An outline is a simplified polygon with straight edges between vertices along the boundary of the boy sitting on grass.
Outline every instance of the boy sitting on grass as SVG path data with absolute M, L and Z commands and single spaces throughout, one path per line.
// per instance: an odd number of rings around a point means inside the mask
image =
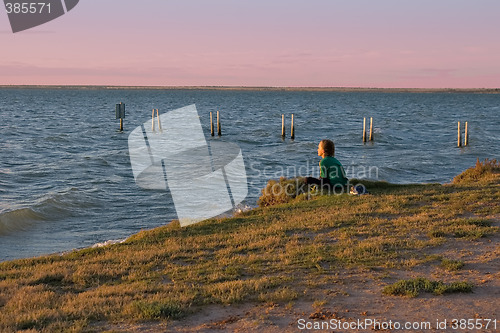
M 320 171 L 320 178 L 306 177 L 306 185 L 318 185 L 322 188 L 328 188 L 329 193 L 333 189 L 334 193 L 344 193 L 348 182 L 344 169 L 340 162 L 334 157 L 335 151 L 335 146 L 332 140 L 321 140 L 318 146 L 318 156 L 323 157 L 319 163 Z

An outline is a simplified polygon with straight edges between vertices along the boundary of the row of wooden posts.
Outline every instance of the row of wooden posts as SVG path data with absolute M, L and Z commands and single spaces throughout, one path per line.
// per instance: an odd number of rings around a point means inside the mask
M 468 122 L 465 122 L 465 132 L 463 146 L 468 146 L 469 141 L 468 136 Z M 458 147 L 462 147 L 461 125 L 461 122 L 458 122 L 458 144 L 457 142 Z M 373 142 L 373 119 L 374 118 L 370 117 L 370 121 L 369 136 L 368 140 Z M 366 116 L 363 120 L 363 142 L 367 142 L 366 120 Z
M 370 117 L 369 135 L 367 139 L 367 132 L 366 127 L 367 123 L 367 119 L 365 116 L 363 119 L 363 142 L 372 141 L 374 140 L 373 131 L 373 117 Z M 468 135 L 468 122 L 465 122 L 465 132 L 463 146 L 462 143 L 461 126 L 461 122 L 458 122 L 458 147 L 467 146 L 469 142 Z M 116 104 L 116 119 L 120 119 L 120 131 L 123 131 L 123 120 L 125 117 L 125 103 Z M 161 131 L 162 130 L 159 113 L 159 109 L 153 109 L 152 114 L 152 131 L 155 132 L 155 112 L 156 116 L 158 125 L 158 130 Z M 220 136 L 222 135 L 220 116 L 220 114 L 218 110 L 216 115 L 217 127 L 217 135 Z M 291 114 L 291 134 L 290 136 L 292 140 L 295 139 L 294 114 Z M 215 131 L 213 118 L 213 114 L 214 113 L 210 112 L 210 124 L 211 136 L 215 136 Z M 281 134 L 283 140 L 286 136 L 285 123 L 285 116 L 286 115 L 282 114 L 282 129 Z
M 220 114 L 218 110 L 217 113 L 217 132 L 218 136 L 221 136 L 221 131 Z M 215 135 L 213 118 L 213 114 L 214 113 L 210 112 L 210 122 L 211 136 Z M 295 138 L 294 120 L 294 116 L 292 113 L 291 118 L 291 139 Z M 282 138 L 285 138 L 286 134 L 285 125 L 285 116 L 286 115 L 282 114 Z

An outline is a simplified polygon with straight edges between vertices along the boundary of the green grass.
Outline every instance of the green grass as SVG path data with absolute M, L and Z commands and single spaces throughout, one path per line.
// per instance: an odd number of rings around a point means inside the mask
M 446 259 L 442 259 L 441 264 L 440 262 L 440 267 L 446 270 L 451 271 L 455 271 L 459 270 L 463 268 L 465 264 L 461 261 L 455 260 Z
M 474 182 L 457 184 L 397 185 L 381 182 L 363 182 L 371 194 L 361 196 L 339 195 L 320 195 L 285 198 L 286 202 L 269 204 L 227 219 L 212 219 L 184 228 L 175 222 L 163 227 L 138 233 L 123 243 L 100 248 L 79 250 L 63 255 L 55 255 L 0 263 L 0 331 L 34 330 L 41 332 L 67 331 L 80 332 L 92 331 L 92 327 L 146 321 L 166 321 L 193 316 L 206 306 L 272 302 L 287 305 L 303 300 L 311 291 L 336 282 L 335 276 L 341 271 L 379 271 L 386 276 L 395 271 L 430 265 L 429 256 L 441 246 L 458 242 L 472 245 L 484 238 L 497 237 L 498 228 L 492 219 L 500 213 L 498 206 L 500 200 L 499 177 L 494 180 L 488 172 L 488 184 Z M 399 283 L 403 294 L 427 290 L 439 294 L 455 291 L 465 291 L 471 285 L 458 283 L 447 285 L 425 280 L 411 284 Z M 442 260 L 443 269 L 459 269 L 460 263 Z M 318 306 L 328 299 L 317 298 L 310 301 Z M 422 283 L 427 289 L 419 289 Z
M 136 316 L 145 320 L 173 319 L 179 319 L 185 316 L 185 313 L 181 305 L 173 301 L 149 302 L 140 301 L 136 301 L 132 303 L 133 312 L 134 310 Z
M 449 293 L 468 293 L 472 292 L 473 286 L 470 282 L 456 282 L 447 284 L 440 281 L 432 281 L 425 278 L 415 278 L 417 279 L 401 280 L 391 285 L 387 286 L 383 289 L 383 293 L 387 295 L 399 296 L 416 297 L 418 296 L 420 292 L 425 292 L 432 293 L 436 295 L 441 295 Z

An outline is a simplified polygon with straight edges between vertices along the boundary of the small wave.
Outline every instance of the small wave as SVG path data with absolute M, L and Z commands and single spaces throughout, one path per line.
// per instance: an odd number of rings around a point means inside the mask
M 61 210 L 63 211 L 68 210 L 75 211 L 84 208 L 91 208 L 97 206 L 97 202 L 93 195 L 88 194 L 91 193 L 95 193 L 97 189 L 90 189 L 83 191 L 77 188 L 71 187 L 73 188 L 68 188 L 59 192 L 52 192 L 47 194 L 38 200 L 38 202 L 35 207 L 42 210 L 46 207 L 50 209 Z
M 126 241 L 126 239 L 123 239 L 119 240 L 109 240 L 101 243 L 97 243 L 91 246 L 91 248 L 98 248 L 106 246 L 115 244 L 122 243 Z
M 254 207 L 248 205 L 238 204 L 233 210 L 234 214 L 239 214 L 252 210 Z
M 71 188 L 58 193 L 51 193 L 47 194 L 41 198 L 32 206 L 6 211 L 0 213 L 0 235 L 4 235 L 13 232 L 26 230 L 38 223 L 44 221 L 58 221 L 78 214 L 83 209 L 96 207 L 94 200 L 82 192 L 75 188 Z
M 4 235 L 12 232 L 24 230 L 28 229 L 32 225 L 38 221 L 44 220 L 43 215 L 37 212 L 30 208 L 22 208 L 16 210 L 4 212 L 5 213 L 0 214 L 0 235 Z
M 69 135 L 67 134 L 58 134 L 56 135 L 50 135 L 44 138 L 43 140 L 50 143 L 64 143 L 69 142 Z

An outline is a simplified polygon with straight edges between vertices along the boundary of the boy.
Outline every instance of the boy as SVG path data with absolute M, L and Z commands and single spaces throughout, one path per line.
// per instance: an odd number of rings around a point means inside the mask
M 333 187 L 334 191 L 338 186 L 344 190 L 348 182 L 344 169 L 340 162 L 334 157 L 335 149 L 334 143 L 330 140 L 325 139 L 320 142 L 318 146 L 318 156 L 322 157 L 322 158 L 319 164 L 320 168 L 320 177 L 319 179 L 312 177 L 306 177 L 306 183 L 309 185 L 313 184 L 323 186 L 328 186 L 329 190 Z

